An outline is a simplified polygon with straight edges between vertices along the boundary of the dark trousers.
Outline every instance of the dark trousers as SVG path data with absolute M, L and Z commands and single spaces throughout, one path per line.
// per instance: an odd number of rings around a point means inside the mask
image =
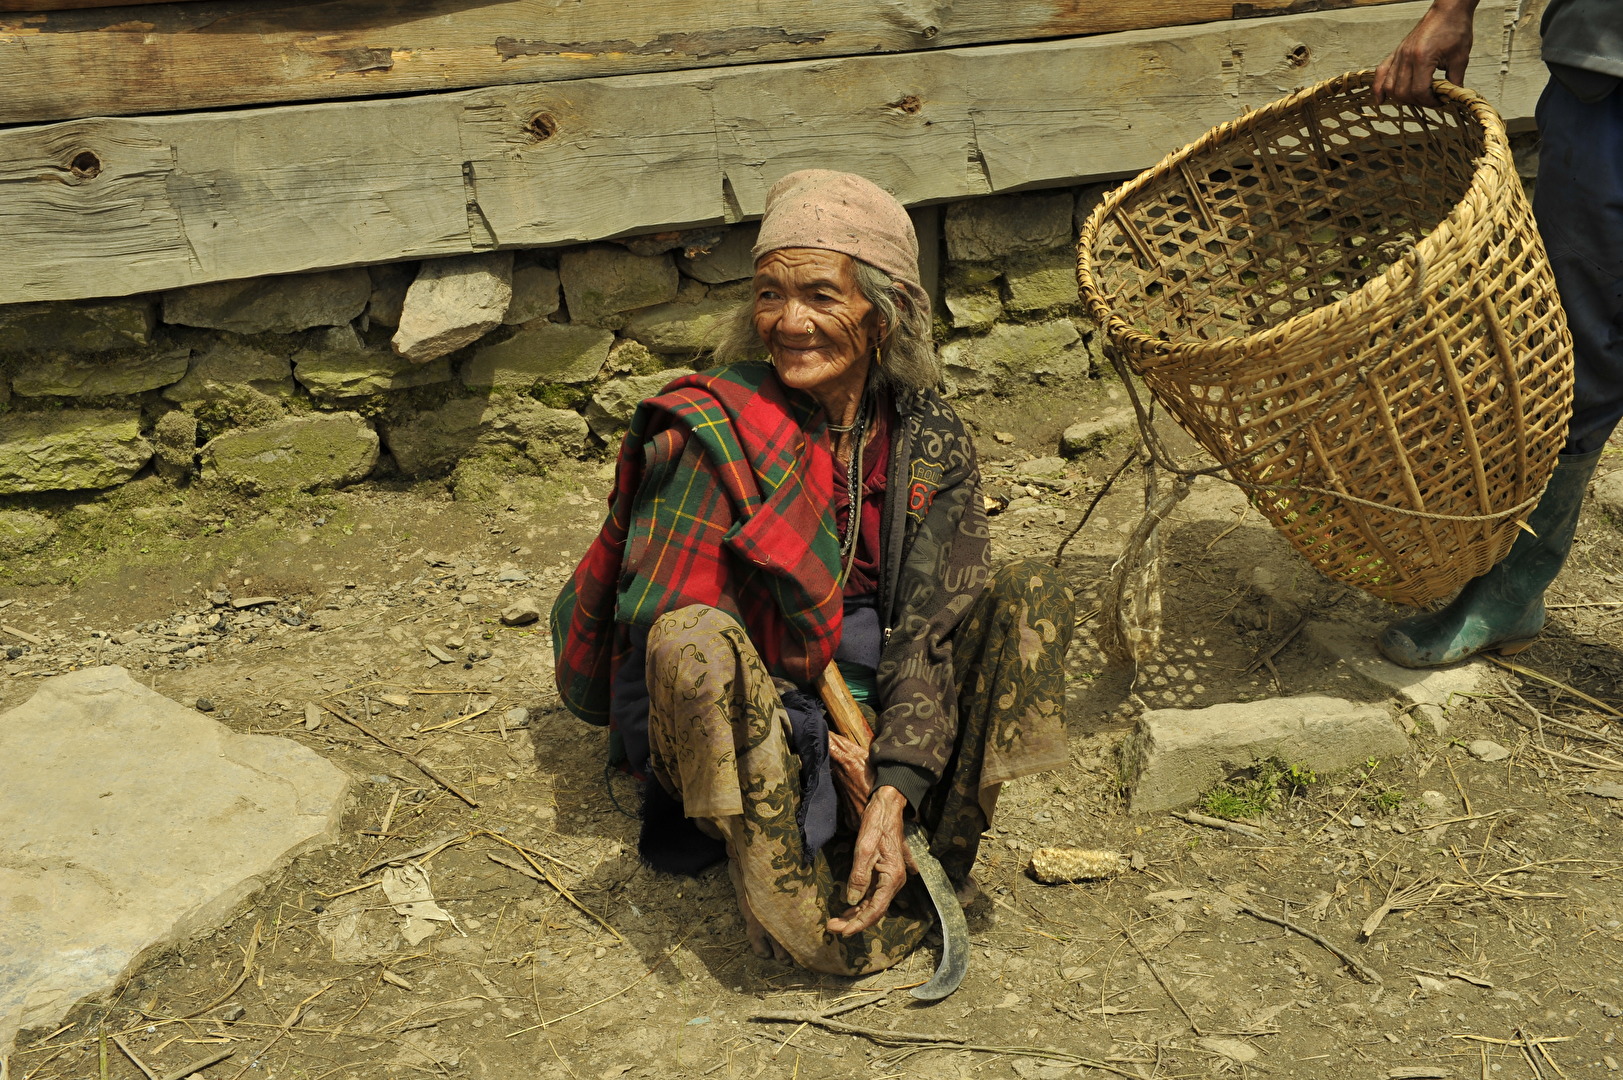
M 1600 449 L 1623 414 L 1623 87 L 1596 102 L 1584 102 L 1552 76 L 1536 109 L 1542 140 L 1534 210 L 1574 341 L 1575 377 L 1574 410 L 1563 454 L 1581 454 Z

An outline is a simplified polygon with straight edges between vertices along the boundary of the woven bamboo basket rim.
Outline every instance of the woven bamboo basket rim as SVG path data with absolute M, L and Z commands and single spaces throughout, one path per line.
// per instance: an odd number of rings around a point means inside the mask
M 1195 141 L 1165 156 L 1160 162 L 1108 193 L 1090 214 L 1081 231 L 1078 252 L 1079 293 L 1093 318 L 1119 346 L 1127 346 L 1136 366 L 1152 362 L 1151 357 L 1226 361 L 1242 358 L 1248 342 L 1306 334 L 1313 325 L 1330 320 L 1351 319 L 1366 311 L 1378 309 L 1406 293 L 1412 295 L 1424 285 L 1422 269 L 1446 251 L 1455 234 L 1479 215 L 1504 167 L 1514 172 L 1508 138 L 1496 111 L 1476 92 L 1438 79 L 1432 86 L 1437 96 L 1463 106 L 1483 137 L 1483 149 L 1468 187 L 1448 214 L 1381 273 L 1339 300 L 1302 312 L 1244 335 L 1211 340 L 1168 341 L 1135 329 L 1118 314 L 1093 274 L 1092 259 L 1094 240 L 1107 217 L 1119 210 L 1132 196 L 1207 151 L 1309 102 L 1372 86 L 1374 69 L 1346 73 L 1304 88 L 1211 129 Z M 1488 167 L 1496 160 L 1502 169 Z

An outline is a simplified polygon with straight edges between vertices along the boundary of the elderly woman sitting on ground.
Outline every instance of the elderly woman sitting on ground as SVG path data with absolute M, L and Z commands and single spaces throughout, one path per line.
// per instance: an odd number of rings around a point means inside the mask
M 654 868 L 690 874 L 725 857 L 753 949 L 827 973 L 856 975 L 889 967 L 910 952 L 929 927 L 929 907 L 909 884 L 904 819 L 921 822 L 951 880 L 964 886 L 1003 781 L 1065 764 L 1063 660 L 1071 636 L 1073 599 L 1048 566 L 1025 561 L 989 574 L 989 541 L 972 441 L 941 395 L 915 233 L 902 205 L 869 181 L 852 175 L 811 169 L 785 177 L 769 193 L 758 239 L 752 293 L 714 357 L 722 366 L 678 379 L 638 409 L 620 452 L 609 518 L 552 611 L 557 682 L 563 702 L 584 721 L 611 726 L 610 758 L 647 780 L 640 853 Z M 876 731 L 868 753 L 830 730 L 813 687 L 828 665 L 836 664 Z

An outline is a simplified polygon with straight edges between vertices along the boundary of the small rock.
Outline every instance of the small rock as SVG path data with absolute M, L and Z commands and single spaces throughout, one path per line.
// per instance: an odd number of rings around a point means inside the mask
M 471 592 L 466 592 L 461 594 L 457 598 L 459 603 L 466 605 L 473 605 L 479 603 L 481 598 L 477 593 Z
M 674 263 L 668 253 L 650 257 L 638 256 L 614 244 L 597 244 L 565 251 L 560 260 L 560 277 L 572 321 L 589 325 L 599 324 L 620 312 L 667 302 L 676 297 L 679 276 Z
M 282 491 L 306 491 L 342 485 L 362 479 L 375 467 L 379 452 L 379 437 L 367 422 L 355 413 L 327 413 L 294 417 L 259 428 L 227 431 L 211 440 L 201 451 L 204 478 L 251 492 Z
M 1610 472 L 1595 479 L 1592 485 L 1592 496 L 1595 506 L 1611 519 L 1615 526 L 1623 527 L 1623 469 L 1615 469 Z
M 735 225 L 726 231 L 720 240 L 711 245 L 707 251 L 698 252 L 691 256 L 678 255 L 678 264 L 688 277 L 707 284 L 721 284 L 753 277 L 755 259 L 751 251 L 758 235 L 758 225 Z
M 321 399 L 355 397 L 449 381 L 452 376 L 449 360 L 441 359 L 420 363 L 386 350 L 368 346 L 350 325 L 319 331 L 293 358 L 295 379 L 315 397 Z
M 948 342 L 941 350 L 942 366 L 960 389 L 968 391 L 985 390 L 1011 379 L 1029 382 L 1034 375 L 1053 375 L 1068 378 L 1084 378 L 1091 369 L 1091 360 L 1085 347 L 1078 347 L 1082 336 L 1068 319 L 1034 324 L 997 324 L 985 335 Z
M 520 626 L 534 623 L 541 619 L 543 612 L 537 602 L 531 599 L 522 599 L 514 603 L 503 611 L 500 617 L 503 624 L 507 626 Z
M 371 297 L 372 283 L 366 269 L 354 268 L 327 272 L 252 278 L 206 284 L 170 291 L 163 297 L 163 318 L 168 323 L 232 331 L 241 334 L 290 333 L 318 326 L 345 325 L 360 315 Z
M 1429 789 L 1422 792 L 1419 798 L 1422 803 L 1430 809 L 1436 812 L 1447 812 L 1453 810 L 1453 802 L 1441 792 L 1433 789 Z
M 523 582 L 528 580 L 528 576 L 524 571 L 514 568 L 506 568 L 499 572 L 496 579 L 499 582 Z
M 510 251 L 481 253 L 424 261 L 406 295 L 399 324 L 392 343 L 395 351 L 415 363 L 427 363 L 472 343 L 502 323 L 512 300 L 513 255 Z
M 579 383 L 591 381 L 602 369 L 615 338 L 612 331 L 580 325 L 543 322 L 521 328 L 508 340 L 481 348 L 462 366 L 461 377 L 463 384 L 472 388 L 500 387 L 527 389 L 539 383 Z
M 1065 471 L 1066 461 L 1060 457 L 1050 456 L 1033 459 L 1019 464 L 1014 470 L 1017 475 L 1045 478 L 1051 478 L 1059 476 Z
M 1383 708 L 1317 694 L 1244 703 L 1228 703 L 1194 710 L 1162 709 L 1143 712 L 1122 750 L 1123 771 L 1132 788 L 1131 807 L 1134 813 L 1172 809 L 1189 803 L 1240 768 L 1272 757 L 1300 764 L 1322 773 L 1351 768 L 1371 758 L 1395 757 L 1408 751 L 1408 741 Z
M 949 258 L 955 262 L 995 262 L 1017 253 L 1070 248 L 1073 236 L 1074 196 L 1068 191 L 986 197 L 950 203 L 945 214 L 944 229 Z
M 1432 734 L 1440 738 L 1445 737 L 1449 729 L 1449 724 L 1443 706 L 1429 702 L 1423 702 L 1418 704 L 1410 711 L 1416 722 L 1428 728 Z
M 52 519 L 40 513 L 24 510 L 0 510 L 0 552 L 27 554 L 38 550 L 48 544 L 58 531 L 58 527 Z
M 117 486 L 134 476 L 152 457 L 152 447 L 140 434 L 140 416 L 136 412 L 68 409 L 42 413 L 11 413 L 0 416 L 0 494 L 96 489 Z
M 530 713 L 526 707 L 513 707 L 506 711 L 503 718 L 506 725 L 510 728 L 523 728 L 529 725 Z
M 454 663 L 457 659 L 450 653 L 436 645 L 425 643 L 424 648 L 433 658 L 441 663 Z
M 1506 748 L 1492 740 L 1481 739 L 1471 741 L 1466 748 L 1475 757 L 1485 762 L 1496 762 L 1508 758 L 1511 752 Z
M 325 721 L 326 715 L 325 710 L 315 702 L 307 702 L 304 708 L 304 727 L 308 730 L 318 730 Z
M 180 480 L 189 477 L 195 465 L 199 425 L 195 415 L 182 409 L 172 409 L 160 416 L 154 425 L 150 436 L 156 468 L 160 475 L 172 480 Z
M 215 1015 L 217 1019 L 226 1022 L 234 1022 L 242 1019 L 246 1012 L 245 1007 L 239 1004 L 233 1004 L 220 1009 Z
M 1581 787 L 1580 791 L 1597 797 L 1615 800 L 1623 800 L 1623 783 L 1612 781 L 1593 781 Z
M 692 372 L 685 368 L 673 368 L 650 375 L 628 377 L 605 384 L 593 396 L 586 412 L 586 419 L 592 433 L 608 442 L 617 439 L 627 426 L 638 405 L 647 398 L 656 395 L 673 379 Z
M 195 702 L 195 707 L 198 711 L 206 713 L 215 711 L 215 703 L 209 697 L 198 697 Z
M 1007 445 L 1013 444 L 1017 439 L 1013 434 L 1008 432 L 999 431 L 993 433 L 993 437 L 996 442 L 1000 444 Z
M 1076 257 L 1073 250 L 1063 248 L 1051 251 L 1026 253 L 1012 256 L 1005 265 L 1004 276 L 1008 295 L 1007 306 L 1012 311 L 1025 313 L 1079 304 Z
M 290 360 L 285 352 L 278 354 L 261 347 L 256 341 L 228 333 L 222 335 L 210 346 L 192 356 L 189 367 L 183 378 L 162 390 L 162 397 L 179 405 L 202 402 L 263 403 L 275 409 L 276 402 L 291 395 L 295 388 Z
M 1072 458 L 1096 451 L 1118 436 L 1131 431 L 1135 427 L 1136 419 L 1131 409 L 1113 409 L 1099 415 L 1096 419 L 1081 421 L 1066 428 L 1061 436 L 1059 449 L 1063 456 Z
M 366 312 L 368 322 L 388 327 L 398 327 L 406 295 L 412 282 L 416 277 L 418 266 L 415 262 L 372 265 L 367 268 L 371 279 L 372 288 Z
M 0 352 L 53 351 L 77 353 L 105 351 L 149 344 L 156 321 L 155 306 L 149 297 L 140 296 L 113 300 L 57 302 L 0 306 Z
M 560 308 L 560 281 L 558 273 L 550 268 L 537 265 L 515 267 L 512 278 L 512 299 L 503 321 L 510 325 L 526 324 L 553 314 Z
M 265 604 L 278 602 L 279 597 L 271 596 L 255 596 L 229 600 L 231 605 L 235 610 L 241 610 Z
M 378 698 L 385 703 L 400 709 L 409 709 L 412 703 L 410 694 L 394 691 L 384 691 L 378 694 Z
M 190 349 L 157 348 L 148 350 L 119 352 L 88 357 L 57 353 L 35 356 L 13 373 L 12 391 L 20 397 L 91 397 L 135 394 L 168 386 L 182 379 L 187 373 L 190 357 Z
M 1355 828 L 1362 828 L 1366 826 L 1366 821 L 1360 815 L 1354 814 L 1348 819 L 1348 824 Z

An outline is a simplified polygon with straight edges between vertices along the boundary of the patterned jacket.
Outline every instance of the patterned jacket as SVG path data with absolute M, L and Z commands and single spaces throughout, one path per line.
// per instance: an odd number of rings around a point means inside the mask
M 951 637 L 988 581 L 990 541 L 973 444 L 959 416 L 937 392 L 897 395 L 896 408 L 900 423 L 893 442 L 882 534 L 879 609 L 886 636 L 877 675 L 881 708 L 873 755 L 875 762 L 906 764 L 940 779 L 957 744 L 957 691 Z

